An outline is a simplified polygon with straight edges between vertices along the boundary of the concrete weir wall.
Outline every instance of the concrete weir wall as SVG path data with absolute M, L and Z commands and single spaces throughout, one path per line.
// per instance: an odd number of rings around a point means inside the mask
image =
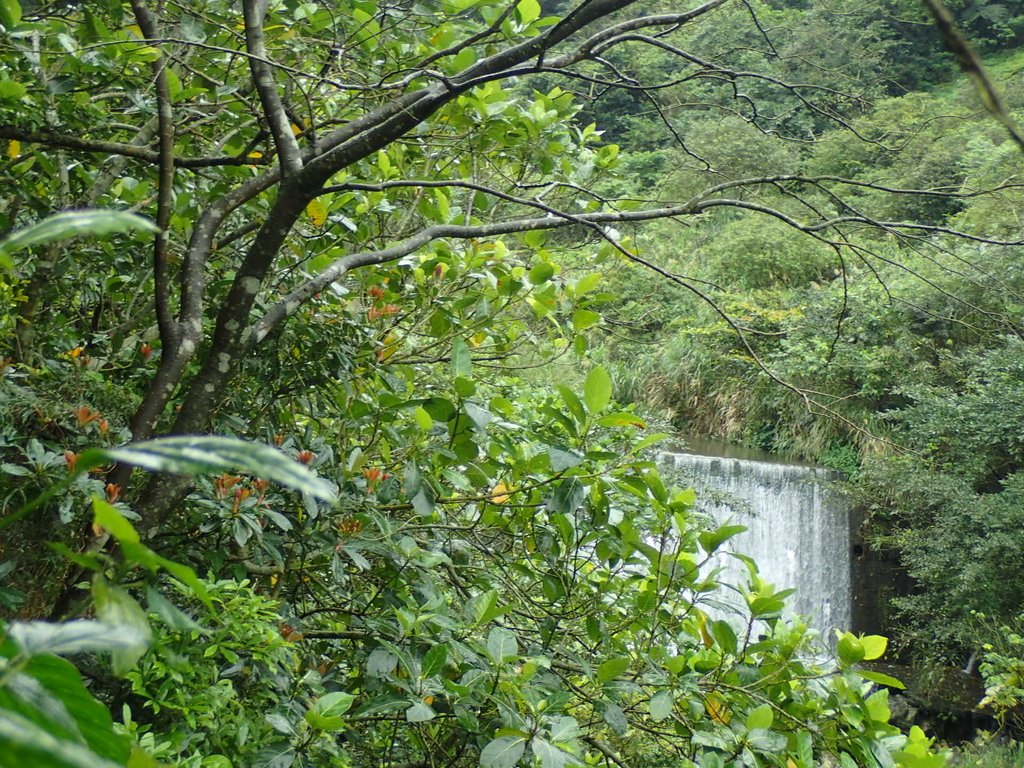
M 698 506 L 721 523 L 729 522 L 745 525 L 749 529 L 726 543 L 726 550 L 750 556 L 757 563 L 762 577 L 778 589 L 795 588 L 797 592 L 788 599 L 789 613 L 809 616 L 811 625 L 828 637 L 833 628 L 850 629 L 854 617 L 851 520 L 848 505 L 832 484 L 841 475 L 825 468 L 799 464 L 684 453 L 662 453 L 661 462 L 673 468 L 699 492 Z M 723 580 L 739 583 L 747 579 L 746 567 L 724 553 L 716 563 L 724 568 Z

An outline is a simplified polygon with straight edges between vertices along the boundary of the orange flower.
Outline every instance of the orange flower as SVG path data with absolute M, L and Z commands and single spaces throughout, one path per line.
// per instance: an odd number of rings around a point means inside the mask
M 100 418 L 100 414 L 85 406 L 81 406 L 75 410 L 75 415 L 78 422 L 79 426 L 83 428 L 92 422 Z
M 284 440 L 284 435 L 280 434 L 275 434 L 273 439 L 276 446 L 280 446 Z
M 400 311 L 400 307 L 398 305 L 390 304 L 386 304 L 379 307 L 375 306 L 371 307 L 368 313 L 368 319 L 372 321 L 382 317 L 396 314 Z
M 351 517 L 347 517 L 338 522 L 338 531 L 340 535 L 346 536 L 353 535 L 361 531 L 363 525 L 361 521 L 356 518 Z
M 373 490 L 379 482 L 388 476 L 380 468 L 368 468 L 363 470 L 363 474 L 367 481 L 367 485 L 370 490 Z
M 117 501 L 122 490 L 120 484 L 108 483 L 105 488 L 106 495 L 108 502 L 113 503 Z
M 69 473 L 74 473 L 78 458 L 79 458 L 79 454 L 70 450 L 64 450 L 64 456 L 68 469 Z
M 235 489 L 234 496 L 233 513 L 237 513 L 240 507 L 241 503 L 251 495 L 251 490 L 243 487 L 239 487 Z
M 109 424 L 106 419 L 100 418 L 97 423 L 97 429 L 101 435 L 106 435 L 109 430 Z
M 368 294 L 376 300 L 380 298 L 384 295 L 384 289 L 379 286 L 373 286 L 368 289 Z
M 215 492 L 218 498 L 226 498 L 229 494 L 231 490 L 242 478 L 225 474 L 215 479 Z
M 297 456 L 297 460 L 304 465 L 308 465 L 313 461 L 314 455 L 311 451 L 307 450 L 303 450 L 298 452 Z
M 261 494 L 265 492 L 269 486 L 269 481 L 263 478 L 254 480 L 253 485 L 256 490 Z
M 140 348 L 141 355 L 144 362 L 148 362 L 151 357 L 153 353 L 153 348 L 147 343 L 143 343 Z

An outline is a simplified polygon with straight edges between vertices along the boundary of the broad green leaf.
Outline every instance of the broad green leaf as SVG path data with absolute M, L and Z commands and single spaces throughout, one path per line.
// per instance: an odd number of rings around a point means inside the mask
M 146 591 L 146 603 L 149 611 L 156 614 L 168 627 L 181 631 L 191 631 L 204 632 L 203 628 L 192 618 L 172 603 L 159 592 L 149 586 Z
M 585 330 L 598 324 L 601 320 L 601 315 L 591 310 L 579 309 L 574 312 L 572 318 L 572 322 L 574 330 L 579 331 Z
M 156 232 L 157 228 L 152 222 L 138 215 L 121 211 L 101 210 L 80 210 L 54 214 L 35 224 L 15 232 L 0 243 L 0 252 L 9 255 L 34 246 L 84 235 L 98 237 L 132 231 Z
M 414 417 L 418 425 L 424 432 L 428 432 L 433 426 L 433 420 L 431 417 L 422 406 L 417 406 L 414 412 Z
M 617 657 L 604 662 L 598 667 L 597 674 L 597 681 L 600 683 L 608 682 L 618 677 L 628 669 L 630 664 L 630 657 Z
M 738 649 L 737 637 L 735 631 L 727 621 L 719 619 L 711 622 L 708 625 L 711 635 L 724 653 L 731 654 L 736 654 Z
M 575 420 L 577 424 L 582 424 L 586 419 L 586 415 L 582 404 L 577 396 L 569 389 L 563 385 L 556 385 L 556 388 Z
M 554 745 L 538 736 L 535 736 L 531 741 L 531 749 L 533 753 L 540 761 L 542 768 L 564 768 L 570 760 L 576 762 L 571 756 Z
M 600 272 L 594 272 L 583 276 L 577 280 L 573 288 L 574 294 L 577 298 L 597 288 L 604 278 Z
M 626 412 L 620 412 L 603 416 L 599 418 L 597 423 L 602 426 L 616 427 L 621 426 L 632 426 L 641 429 L 646 429 L 646 423 L 635 414 Z
M 0 709 L 0 753 L 3 757 L 4 765 L 17 766 L 45 766 L 49 768 L 123 768 L 124 762 L 114 762 L 100 756 L 86 745 L 60 738 L 47 729 L 12 711 Z
M 210 436 L 175 436 L 134 443 L 119 448 L 107 449 L 89 449 L 80 455 L 77 467 L 87 469 L 107 463 L 121 462 L 154 471 L 185 475 L 216 474 L 231 471 L 238 471 L 271 480 L 331 503 L 336 499 L 333 487 L 324 480 L 313 475 L 306 467 L 271 446 L 230 437 Z
M 617 704 L 609 701 L 605 701 L 598 704 L 603 718 L 608 725 L 617 735 L 621 736 L 625 735 L 628 729 L 628 721 L 624 712 Z
M 32 657 L 17 677 L 34 682 L 36 691 L 27 699 L 17 695 L 19 686 L 10 684 L 4 689 L 0 689 L 0 711 L 12 711 L 49 731 L 52 736 L 59 738 L 74 737 L 75 742 L 83 740 L 93 752 L 101 757 L 121 763 L 127 758 L 130 748 L 130 739 L 114 730 L 113 720 L 107 707 L 94 698 L 83 683 L 80 673 L 70 662 L 53 655 L 45 654 Z M 71 720 L 71 733 L 53 717 L 53 713 L 38 708 L 39 696 L 50 698 L 50 703 L 59 707 L 63 712 L 63 717 Z M 0 756 L 4 752 L 0 746 Z
M 456 377 L 463 377 L 468 378 L 471 374 L 471 356 L 470 347 L 464 339 L 457 338 L 452 341 L 451 360 L 452 375 Z
M 883 673 L 874 671 L 857 670 L 856 674 L 862 678 L 879 684 L 895 688 L 900 690 L 904 690 L 906 686 L 899 679 Z
M 554 276 L 555 270 L 554 265 L 548 262 L 541 261 L 534 265 L 528 272 L 528 278 L 533 285 L 539 285 L 548 281 Z
M 341 715 L 348 711 L 355 699 L 355 695 L 345 692 L 332 692 L 323 695 L 316 702 L 313 708 L 319 713 L 326 717 L 336 717 Z
M 520 0 L 516 7 L 520 20 L 524 25 L 529 24 L 538 19 L 541 13 L 541 6 L 538 0 Z
M 858 662 L 864 659 L 865 651 L 864 646 L 858 638 L 849 632 L 843 633 L 837 630 L 837 634 L 839 638 L 836 648 L 837 654 L 841 663 L 845 666 L 849 666 Z
M 589 373 L 584 384 L 584 402 L 588 410 L 592 414 L 598 413 L 608 406 L 612 393 L 612 381 L 606 370 L 601 366 L 595 366 Z
M 135 638 L 135 642 L 111 650 L 112 667 L 115 674 L 121 676 L 131 670 L 147 649 L 152 635 L 146 614 L 136 600 L 122 587 L 110 585 L 98 574 L 94 579 L 92 592 L 97 614 L 102 620 L 116 626 L 118 634 Z
M 88 619 L 79 619 L 60 623 L 42 621 L 14 622 L 8 626 L 7 633 L 25 654 L 31 656 L 47 653 L 65 655 L 87 652 L 99 652 L 118 651 L 145 647 L 149 634 L 135 626 Z
M 745 720 L 746 727 L 750 730 L 759 729 L 766 729 L 770 728 L 774 720 L 774 714 L 770 704 L 762 704 L 750 712 L 747 716 Z
M 501 736 L 488 743 L 481 752 L 479 764 L 483 768 L 515 768 L 525 751 L 526 741 L 522 736 Z
M 431 647 L 424 656 L 421 667 L 421 674 L 423 678 L 428 678 L 442 671 L 446 663 L 448 652 L 448 646 L 443 643 Z
M 11 80 L 0 80 L 0 100 L 9 101 L 13 101 L 23 98 L 27 92 L 26 86 L 19 82 Z M 12 253 L 16 250 L 21 250 L 21 248 L 8 248 L 7 244 L 12 242 L 20 232 L 15 235 L 0 243 L 0 255 L 6 259 Z
M 346 727 L 343 715 L 348 711 L 355 699 L 354 695 L 344 692 L 333 692 L 322 695 L 305 714 L 304 718 L 309 725 L 316 729 L 331 732 L 342 730 Z
M 724 525 L 712 531 L 706 531 L 697 536 L 701 546 L 707 554 L 712 554 L 724 543 L 735 536 L 746 531 L 748 527 L 741 525 Z
M 883 656 L 887 648 L 888 640 L 886 637 L 877 635 L 867 635 L 859 638 L 864 650 L 864 660 L 874 660 Z
M 670 690 L 664 689 L 656 692 L 651 698 L 649 702 L 649 710 L 652 721 L 659 722 L 669 717 L 672 713 L 674 705 L 674 698 Z
M 495 627 L 490 632 L 487 639 L 487 650 L 490 657 L 497 665 L 516 659 L 518 655 L 518 643 L 514 633 L 507 629 L 500 627 Z
M 120 543 L 139 543 L 140 539 L 138 534 L 132 525 L 119 511 L 106 501 L 93 496 L 94 522 L 106 530 Z
M 20 3 L 16 0 L 0 0 L 0 23 L 8 30 L 10 30 L 19 23 L 22 17 L 22 11 Z
M 567 743 L 572 741 L 580 735 L 580 728 L 579 724 L 575 718 L 567 716 L 563 716 L 556 719 L 550 727 L 550 740 L 554 742 L 563 743 Z
M 405 715 L 407 721 L 413 723 L 426 722 L 433 719 L 437 714 L 429 705 L 422 701 L 415 703 L 406 710 Z

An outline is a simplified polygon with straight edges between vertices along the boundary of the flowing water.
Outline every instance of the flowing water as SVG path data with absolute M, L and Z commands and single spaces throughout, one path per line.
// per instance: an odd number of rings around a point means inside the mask
M 681 453 L 664 453 L 661 461 L 677 470 L 698 492 L 698 507 L 713 516 L 719 523 L 730 522 L 747 526 L 748 530 L 730 540 L 722 549 L 750 556 L 758 565 L 761 577 L 779 589 L 796 588 L 796 593 L 787 599 L 788 613 L 809 616 L 811 625 L 828 637 L 833 628 L 850 629 L 851 617 L 851 540 L 848 510 L 840 494 L 828 485 L 839 478 L 838 473 L 823 468 L 792 463 Z M 747 578 L 746 568 L 733 557 L 723 556 L 718 562 L 726 568 L 724 580 L 742 584 Z

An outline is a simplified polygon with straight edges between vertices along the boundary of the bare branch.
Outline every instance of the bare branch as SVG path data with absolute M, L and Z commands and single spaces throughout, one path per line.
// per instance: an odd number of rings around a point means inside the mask
M 157 183 L 158 193 L 156 224 L 159 230 L 154 237 L 153 264 L 155 306 L 160 337 L 163 349 L 170 349 L 176 346 L 178 333 L 170 307 L 170 281 L 167 261 L 171 218 L 174 193 L 174 143 L 175 131 L 171 97 L 167 74 L 167 59 L 163 51 L 152 64 L 156 89 L 159 145 L 159 170 Z M 132 0 L 133 13 L 139 26 L 146 38 L 158 38 L 157 19 L 149 10 L 143 0 Z
M 243 0 L 246 46 L 251 55 L 248 60 L 254 83 L 273 137 L 285 178 L 298 172 L 302 166 L 302 157 L 296 138 L 291 129 L 291 124 L 278 93 L 273 71 L 267 63 L 263 25 L 267 11 L 267 0 Z
M 996 120 L 1002 124 L 1017 145 L 1024 151 L 1024 134 L 1011 117 L 997 89 L 987 73 L 980 59 L 956 25 L 955 20 L 941 0 L 923 0 L 935 20 L 936 25 L 946 44 L 956 58 L 962 70 L 974 83 L 985 107 Z
M 91 139 L 53 131 L 37 131 L 20 128 L 12 125 L 0 125 L 0 138 L 11 139 L 48 146 L 94 153 L 99 153 L 135 159 L 159 165 L 161 157 L 160 152 L 137 144 Z M 266 165 L 269 161 L 259 158 L 251 158 L 242 154 L 237 156 L 215 157 L 174 157 L 174 165 L 178 168 L 196 169 L 223 166 Z

